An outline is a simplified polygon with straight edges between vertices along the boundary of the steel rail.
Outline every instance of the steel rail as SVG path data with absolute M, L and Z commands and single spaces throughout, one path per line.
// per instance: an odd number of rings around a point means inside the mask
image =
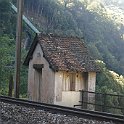
M 117 115 L 108 113 L 93 111 L 81 109 L 74 108 L 62 106 L 50 104 L 42 103 L 31 101 L 20 99 L 13 98 L 4 96 L 0 96 L 0 102 L 8 103 L 13 104 L 14 104 L 27 107 L 32 108 L 33 108 L 49 111 L 52 113 L 57 113 L 69 115 L 76 116 L 84 118 L 92 119 L 96 120 L 105 121 L 110 121 L 114 122 L 118 124 L 124 124 L 124 116 L 122 115 Z

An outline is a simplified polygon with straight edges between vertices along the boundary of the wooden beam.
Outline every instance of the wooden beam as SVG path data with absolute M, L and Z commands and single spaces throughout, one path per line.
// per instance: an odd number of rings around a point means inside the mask
M 16 12 L 18 12 L 17 19 L 17 24 L 16 39 L 16 53 L 15 68 L 15 81 L 14 90 L 14 94 L 15 98 L 19 98 L 19 94 L 20 80 L 20 72 L 21 58 L 21 47 L 22 33 L 22 20 L 23 6 L 23 0 L 17 0 L 18 11 Z

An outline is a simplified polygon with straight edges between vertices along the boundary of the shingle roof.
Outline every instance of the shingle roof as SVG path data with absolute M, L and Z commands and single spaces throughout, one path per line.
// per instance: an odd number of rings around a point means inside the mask
M 24 64 L 27 65 L 29 64 L 30 59 L 37 44 L 38 43 L 39 43 L 43 52 L 44 56 L 50 65 L 51 68 L 55 71 L 61 70 L 66 71 L 71 71 L 84 72 L 95 71 L 95 72 L 99 71 L 99 69 L 96 64 L 94 59 L 90 57 L 90 56 L 86 47 L 82 41 L 78 38 L 70 37 L 62 37 L 56 36 L 44 35 L 40 34 L 36 36 L 34 41 L 32 44 L 28 54 L 25 60 Z

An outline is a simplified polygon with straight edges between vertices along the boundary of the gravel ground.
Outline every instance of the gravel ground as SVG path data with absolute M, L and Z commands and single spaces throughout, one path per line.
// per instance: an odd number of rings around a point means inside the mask
M 113 122 L 109 122 L 93 120 L 89 120 L 84 118 L 80 118 L 75 116 L 71 116 L 59 114 L 54 114 L 47 111 L 41 110 L 37 110 L 34 108 L 29 108 L 21 106 L 15 105 L 16 104 L 11 104 L 0 102 L 1 113 L 0 124 L 114 124 Z

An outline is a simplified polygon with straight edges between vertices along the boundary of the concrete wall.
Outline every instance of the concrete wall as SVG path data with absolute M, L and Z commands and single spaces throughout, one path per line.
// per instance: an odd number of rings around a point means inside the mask
M 77 91 L 62 91 L 62 100 L 60 101 L 55 101 L 54 104 L 65 106 L 72 107 L 74 107 L 74 105 L 79 105 L 80 103 L 79 102 L 81 99 L 81 93 Z
M 54 101 L 54 94 L 55 78 L 55 73 L 49 68 L 49 64 L 43 56 L 43 53 L 39 44 L 36 47 L 36 48 L 33 54 L 33 58 L 34 59 L 30 60 L 29 64 L 28 81 L 28 89 L 29 99 L 36 101 L 39 101 L 47 103 L 53 103 Z M 44 64 L 44 67 L 41 72 L 38 71 L 33 68 L 33 64 Z
M 95 92 L 96 80 L 96 72 L 89 72 L 88 75 L 88 91 Z M 95 103 L 95 94 L 91 93 L 86 94 L 88 95 L 88 102 L 91 103 Z M 90 110 L 94 110 L 95 108 L 95 106 L 94 105 L 90 105 L 90 104 L 86 107 Z
M 63 72 L 56 72 L 55 75 L 55 89 L 54 93 L 55 91 L 54 95 L 55 93 L 54 102 L 57 101 L 59 102 L 62 101 L 62 91 L 63 87 L 62 89 L 63 81 Z
M 95 92 L 96 80 L 96 72 L 89 72 L 88 75 L 88 89 L 86 90 L 90 91 Z
M 85 91 L 85 86 L 87 82 L 88 78 L 88 77 L 89 76 L 83 73 L 75 73 L 75 91 L 71 91 L 69 90 L 70 86 L 69 82 L 70 82 L 69 78 L 69 74 L 72 72 L 58 71 L 60 72 L 56 72 L 55 75 L 55 93 L 54 104 L 63 105 L 73 107 L 75 105 L 81 104 L 78 102 L 81 101 L 81 93 L 78 91 L 84 89 Z M 85 77 L 83 76 L 87 76 L 87 77 Z

